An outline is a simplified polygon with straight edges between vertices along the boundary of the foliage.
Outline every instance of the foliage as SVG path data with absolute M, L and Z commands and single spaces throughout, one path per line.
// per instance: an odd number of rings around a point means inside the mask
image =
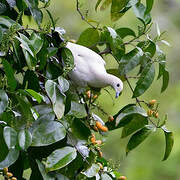
M 79 7 L 79 1 L 77 0 L 77 9 L 82 19 L 88 23 L 90 27 L 83 31 L 78 39 L 77 43 L 88 47 L 100 54 L 111 54 L 118 64 L 118 69 L 108 69 L 111 73 L 117 75 L 126 81 L 132 92 L 132 100 L 135 100 L 135 104 L 128 104 L 106 122 L 103 121 L 100 117 L 93 113 L 94 108 L 104 112 L 102 108 L 96 103 L 96 95 L 90 94 L 84 95 L 80 95 L 74 91 L 67 74 L 74 68 L 74 61 L 73 56 L 70 50 L 66 48 L 67 37 L 64 29 L 56 26 L 56 22 L 47 8 L 50 2 L 49 0 L 34 1 L 32 0 L 3 0 L 0 4 L 0 116 L 0 144 L 1 148 L 0 163 L 0 169 L 8 167 L 17 179 L 22 179 L 22 174 L 25 169 L 32 168 L 31 179 L 118 179 L 121 175 L 102 155 L 101 149 L 102 141 L 95 138 L 94 131 L 104 136 L 108 135 L 107 131 L 122 128 L 122 138 L 131 136 L 127 145 L 126 152 L 127 154 L 139 145 L 152 133 L 156 133 L 159 128 L 164 132 L 166 145 L 163 160 L 166 160 L 169 156 L 173 146 L 173 133 L 166 128 L 167 114 L 162 120 L 158 114 L 159 104 L 154 101 L 146 102 L 139 99 L 150 87 L 155 78 L 156 63 L 159 67 L 158 79 L 162 77 L 163 80 L 161 92 L 165 91 L 168 86 L 169 78 L 169 74 L 166 68 L 166 55 L 160 48 L 160 43 L 164 43 L 163 35 L 157 25 L 157 36 L 151 38 L 150 33 L 152 23 L 151 12 L 154 0 L 147 0 L 145 5 L 139 0 L 98 0 L 95 9 L 103 10 L 111 5 L 111 17 L 112 21 L 117 21 L 131 9 L 142 24 L 137 27 L 137 33 L 132 29 L 126 27 L 114 29 L 111 27 L 97 25 L 95 20 L 92 25 L 83 15 Z M 23 27 L 23 16 L 28 16 L 34 19 L 37 24 L 37 29 L 33 29 L 28 27 Z M 44 16 L 43 12 L 48 14 L 49 19 L 49 23 L 43 27 L 42 22 Z M 133 88 L 130 81 L 131 76 L 136 83 L 135 89 Z M 7 173 L 4 169 L 2 172 L 6 179 Z M 130 51 L 126 50 L 131 47 Z

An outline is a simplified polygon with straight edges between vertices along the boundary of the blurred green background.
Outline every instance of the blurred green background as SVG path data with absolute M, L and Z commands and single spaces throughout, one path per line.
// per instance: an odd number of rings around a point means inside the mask
M 160 117 L 163 117 L 164 112 L 168 114 L 168 128 L 174 132 L 175 140 L 175 144 L 171 155 L 167 161 L 163 162 L 161 161 L 163 156 L 165 146 L 164 135 L 159 131 L 152 135 L 143 143 L 126 157 L 125 154 L 125 148 L 129 138 L 121 139 L 121 130 L 117 130 L 110 133 L 103 148 L 105 158 L 111 159 L 116 164 L 120 164 L 119 170 L 122 174 L 127 176 L 129 180 L 180 180 L 180 145 L 177 140 L 180 139 L 180 127 L 179 122 L 180 110 L 180 63 L 179 59 L 180 55 L 180 18 L 179 14 L 180 10 L 180 0 L 159 0 L 155 2 L 152 13 L 153 21 L 158 23 L 161 31 L 167 31 L 166 36 L 165 34 L 166 40 L 171 44 L 170 48 L 164 45 L 160 46 L 167 52 L 168 68 L 171 74 L 169 89 L 160 95 L 161 81 L 154 81 L 153 85 L 149 91 L 147 91 L 141 99 L 148 101 L 151 99 L 156 99 L 160 104 Z M 77 40 L 82 31 L 89 27 L 80 17 L 76 10 L 76 0 L 70 0 L 63 1 L 57 0 L 52 0 L 49 9 L 54 18 L 58 18 L 57 25 L 65 29 L 69 38 Z M 137 30 L 137 26 L 140 23 L 135 17 L 131 10 L 118 21 L 113 24 L 110 20 L 109 8 L 108 10 L 95 12 L 94 7 L 97 0 L 81 0 L 81 8 L 83 13 L 88 15 L 88 19 L 92 19 L 97 21 L 102 25 L 107 25 L 113 27 L 121 27 L 126 26 Z M 112 115 L 118 111 L 122 107 L 130 102 L 134 102 L 131 98 L 132 95 L 125 81 L 124 86 L 124 90 L 122 96 L 117 100 L 112 99 L 114 96 L 114 92 L 108 89 L 112 97 L 104 90 L 102 94 L 98 99 L 98 101 L 104 109 L 107 112 Z M 110 56 L 104 56 L 108 68 L 115 67 L 118 65 L 113 61 Z M 104 121 L 106 121 L 108 117 L 104 117 Z M 46 25 L 48 21 L 43 21 Z M 28 18 L 26 23 L 29 24 Z M 153 31 L 155 31 L 155 24 L 154 26 Z

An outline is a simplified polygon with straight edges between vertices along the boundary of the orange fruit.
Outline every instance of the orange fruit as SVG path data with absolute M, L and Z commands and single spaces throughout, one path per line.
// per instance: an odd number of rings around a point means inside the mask
M 12 177 L 14 175 L 10 172 L 8 172 L 5 174 L 9 177 Z
M 107 132 L 108 130 L 109 129 L 105 126 L 102 126 L 100 130 L 104 132 Z
M 4 167 L 6 168 L 3 168 L 4 173 L 6 174 L 8 171 L 8 167 Z
M 118 180 L 126 180 L 128 178 L 124 176 L 120 176 Z
M 96 127 L 99 129 L 101 129 L 103 125 L 98 121 L 96 121 Z
M 86 93 L 87 97 L 90 98 L 91 96 L 91 91 L 89 89 Z
M 103 155 L 102 151 L 100 151 L 98 152 L 99 156 L 100 157 L 104 156 Z
M 98 95 L 94 95 L 93 98 L 93 99 L 97 99 Z
M 17 180 L 17 178 L 16 177 L 12 177 L 11 180 Z
M 158 118 L 159 116 L 159 115 L 157 111 L 154 115 L 155 118 Z
M 149 116 L 152 116 L 153 112 L 153 111 L 149 109 L 147 112 L 148 117 Z
M 149 105 L 154 105 L 157 101 L 154 99 L 149 101 Z
M 96 163 L 99 165 L 100 169 L 103 169 L 103 165 L 100 163 Z

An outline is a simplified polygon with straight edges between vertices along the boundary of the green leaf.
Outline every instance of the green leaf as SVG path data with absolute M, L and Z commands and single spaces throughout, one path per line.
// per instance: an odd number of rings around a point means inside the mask
M 8 149 L 15 148 L 17 141 L 17 133 L 13 128 L 6 126 L 4 129 L 3 133 L 4 139 L 8 148 Z
M 151 15 L 150 14 L 145 12 L 146 10 L 145 6 L 141 3 L 137 3 L 134 7 L 133 5 L 133 10 L 137 18 L 141 20 L 145 25 L 149 24 L 151 21 Z
M 127 36 L 131 36 L 136 37 L 136 35 L 134 31 L 132 29 L 128 28 L 118 28 L 120 29 L 116 29 L 117 34 L 123 39 L 124 38 Z
M 22 27 L 17 23 L 8 17 L 6 16 L 0 16 L 0 27 L 1 25 L 6 27 L 9 28 L 14 24 L 16 23 L 17 27 L 20 28 Z
M 133 133 L 139 129 L 143 128 L 144 126 L 148 124 L 148 122 L 147 118 L 137 114 L 133 114 L 132 117 L 131 121 L 127 124 L 125 125 L 122 131 L 122 133 L 121 137 L 123 138 L 128 136 Z
M 126 154 L 127 154 L 132 150 L 142 143 L 153 131 L 154 129 L 155 128 L 149 125 L 147 125 L 147 126 L 143 128 L 137 132 L 133 135 L 131 137 L 127 145 L 126 150 Z
M 124 55 L 121 59 L 119 63 L 119 69 L 120 75 L 124 75 L 131 71 L 132 70 L 141 62 L 143 55 L 143 51 L 139 48 L 135 48 L 135 49 Z
M 144 50 L 144 52 L 149 53 L 149 57 L 151 57 L 151 58 L 155 55 L 156 51 L 156 45 L 153 41 L 149 40 L 149 44 L 148 45 Z
M 7 60 L 3 59 L 2 61 L 6 76 L 8 81 L 8 85 L 10 86 L 11 90 L 15 90 L 17 86 L 17 82 L 14 76 L 14 72 L 13 69 Z
M 86 110 L 85 109 L 84 104 L 81 104 L 74 101 L 72 101 L 71 104 L 71 109 L 69 113 L 67 114 L 75 116 L 77 118 L 82 118 L 87 116 Z
M 15 149 L 10 149 L 8 154 L 4 160 L 0 162 L 0 169 L 2 169 L 6 167 L 9 167 L 11 165 L 18 159 L 19 155 L 19 150 Z
M 33 98 L 37 100 L 38 104 L 39 102 L 40 104 L 43 99 L 43 96 L 35 91 L 31 89 L 27 89 L 24 91 L 27 91 Z
M 146 9 L 145 14 L 149 13 L 152 9 L 154 1 L 155 0 L 146 0 Z
M 0 14 L 3 14 L 7 9 L 6 5 L 2 3 L 0 3 Z
M 169 82 L 169 72 L 168 71 L 164 69 L 163 74 L 163 84 L 161 89 L 161 93 L 165 91 L 167 89 Z
M 30 0 L 25 0 L 28 6 L 33 17 L 38 25 L 40 25 L 42 22 L 43 15 L 41 10 L 39 9 L 38 8 L 38 1 Z
M 97 12 L 97 9 L 100 4 L 102 0 L 98 0 L 96 4 L 95 9 Z
M 123 14 L 124 16 L 124 13 L 121 13 L 121 10 L 126 6 L 127 2 L 127 0 L 112 0 L 111 11 L 111 20 L 114 21 L 118 20 Z
M 0 43 L 1 43 L 3 36 L 3 32 L 1 26 L 0 27 Z
M 49 121 L 41 121 L 41 123 L 36 126 L 32 133 L 32 145 L 30 146 L 46 146 L 52 144 L 61 140 L 65 137 L 66 133 L 66 131 L 64 127 L 61 123 L 55 121 L 51 121 L 51 120 Z
M 163 159 L 163 161 L 167 160 L 167 159 L 169 156 L 171 152 L 173 147 L 174 141 L 173 133 L 171 131 L 167 130 L 165 126 L 163 126 L 162 129 L 164 132 L 166 144 L 165 153 Z
M 1 89 L 0 90 L 0 114 L 4 112 L 8 105 L 8 97 L 5 91 Z
M 45 163 L 45 167 L 47 172 L 56 170 L 60 169 L 64 167 L 74 160 L 76 158 L 77 154 L 76 149 L 72 147 L 63 147 L 65 148 L 58 149 L 54 151 L 48 156 L 46 161 Z
M 137 106 L 133 104 L 129 104 L 127 105 L 120 110 L 114 117 L 116 121 L 116 125 L 118 128 L 123 126 L 129 123 L 133 118 L 133 116 L 137 116 L 138 115 L 145 118 L 146 116 L 147 118 L 147 114 L 145 110 L 141 107 Z
M 30 41 L 30 42 L 34 50 L 35 54 L 37 54 L 41 49 L 43 45 L 43 39 L 41 39 L 41 37 L 37 34 L 34 32 L 31 34 Z
M 56 178 L 52 177 L 50 177 L 52 176 L 46 173 L 44 164 L 40 162 L 40 161 L 36 159 L 37 164 L 40 172 L 44 180 L 53 180 Z
M 133 98 L 139 97 L 141 95 L 149 88 L 153 81 L 155 76 L 155 69 L 154 64 L 150 63 L 149 64 L 148 63 L 141 74 L 141 77 L 140 78 L 136 84 L 136 86 L 133 94 Z
M 22 150 L 27 150 L 30 145 L 31 145 L 32 141 L 32 136 L 29 130 L 25 129 L 21 130 L 18 134 L 18 141 L 19 145 Z
M 48 80 L 45 85 L 45 89 L 48 95 L 51 100 L 53 105 L 53 109 L 58 119 L 61 119 L 64 114 L 65 106 L 64 101 L 65 97 L 60 91 L 57 86 L 57 85 L 54 81 L 50 80 Z
M 90 47 L 97 44 L 99 41 L 99 34 L 97 29 L 91 28 L 89 28 L 87 29 L 81 33 L 79 38 L 77 42 L 77 44 L 84 45 L 82 46 Z
M 48 52 L 48 57 L 54 56 L 58 51 L 58 48 L 54 47 L 49 47 L 47 48 Z
M 105 39 L 105 41 L 109 43 L 110 47 L 111 51 L 112 49 L 112 54 L 115 58 L 118 62 L 124 54 L 125 52 L 125 48 L 123 44 L 123 42 L 121 38 L 116 32 L 113 28 L 109 27 L 106 27 L 106 29 L 104 33 Z
M 1 147 L 0 145 L 1 149 L 0 158 L 0 162 L 4 160 L 6 157 L 9 151 L 4 139 L 3 134 L 3 128 L 4 127 L 0 126 L 0 143 Z
M 95 175 L 99 172 L 100 168 L 99 165 L 95 164 L 91 164 L 93 165 L 84 172 L 82 172 L 86 177 L 91 178 L 95 176 L 97 176 Z
M 66 92 L 69 88 L 69 83 L 66 79 L 61 76 L 58 77 L 58 82 L 61 90 L 62 92 Z
M 73 122 L 71 126 L 72 131 L 73 135 L 74 135 L 79 139 L 83 139 L 88 140 L 88 138 L 91 134 L 91 133 L 88 127 L 79 119 L 75 118 L 73 121 Z

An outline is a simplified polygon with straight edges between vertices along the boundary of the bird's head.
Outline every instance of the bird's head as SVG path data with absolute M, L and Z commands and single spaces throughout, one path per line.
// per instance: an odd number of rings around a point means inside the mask
M 123 82 L 117 77 L 113 75 L 111 75 L 111 85 L 114 89 L 116 93 L 116 96 L 114 97 L 118 98 L 121 93 L 123 89 Z

